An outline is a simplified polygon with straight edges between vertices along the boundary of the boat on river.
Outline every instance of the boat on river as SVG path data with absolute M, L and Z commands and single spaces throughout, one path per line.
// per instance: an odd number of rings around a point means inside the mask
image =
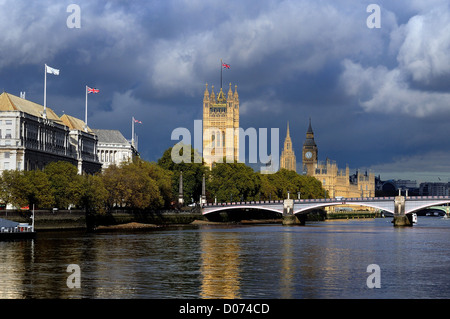
M 416 213 L 412 213 L 412 220 L 413 224 L 417 223 L 418 218 Z
M 34 212 L 33 210 L 32 220 L 32 224 L 15 222 L 10 220 L 0 218 L 0 240 L 27 239 L 34 238 L 36 234 L 34 227 Z

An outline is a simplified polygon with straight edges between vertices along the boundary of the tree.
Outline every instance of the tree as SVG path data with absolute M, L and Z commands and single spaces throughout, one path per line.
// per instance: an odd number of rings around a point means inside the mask
M 37 207 L 42 208 L 52 208 L 55 202 L 55 197 L 53 193 L 51 188 L 51 184 L 47 175 L 43 172 L 39 170 L 33 170 L 24 172 L 24 176 L 25 182 L 28 185 L 26 193 L 26 196 L 29 207 L 31 208 L 33 204 Z
M 29 206 L 30 208 L 33 204 L 37 207 L 42 208 L 50 208 L 54 205 L 55 200 L 50 183 L 46 174 L 39 170 L 33 171 L 5 170 L 2 174 L 0 186 L 0 195 L 5 204 L 9 203 L 16 207 L 24 207 Z
M 196 163 L 196 160 L 199 156 L 196 150 L 191 147 L 191 154 L 190 163 L 180 162 L 182 163 L 175 163 L 172 158 L 172 148 L 167 149 L 157 163 L 161 167 L 172 172 L 172 200 L 176 200 L 179 190 L 179 182 L 181 171 L 183 175 L 183 195 L 186 201 L 190 201 L 191 197 L 196 202 L 202 194 L 202 189 L 203 175 L 208 176 L 209 174 L 209 169 L 204 164 L 202 159 L 202 163 Z M 180 148 L 180 154 L 183 155 L 182 153 L 184 148 Z
M 261 182 L 256 173 L 249 167 L 242 163 L 216 163 L 211 172 L 210 177 L 208 180 L 207 187 L 211 197 L 217 198 L 217 201 L 222 202 L 233 200 L 233 201 L 248 200 L 255 200 L 259 199 L 258 193 L 260 192 Z
M 10 203 L 12 205 L 16 207 L 23 207 L 28 205 L 27 197 L 28 187 L 26 179 L 25 181 L 24 173 L 20 171 L 16 170 L 5 170 L 2 174 L 1 185 L 1 195 L 2 199 L 6 204 Z
M 165 207 L 170 207 L 171 203 L 173 199 L 173 191 L 172 184 L 173 172 L 165 169 L 153 162 L 149 162 L 138 159 L 135 163 L 141 169 L 151 178 L 156 181 L 160 194 L 163 199 Z
M 65 209 L 69 207 L 69 205 L 79 205 L 81 201 L 84 191 L 82 180 L 82 176 L 78 175 L 76 166 L 68 162 L 62 161 L 57 162 L 53 162 L 47 165 L 44 170 L 48 177 L 55 197 L 55 203 L 57 207 Z
M 113 207 L 115 206 L 142 209 L 157 209 L 162 207 L 164 203 L 164 200 L 160 193 L 157 182 L 149 176 L 149 172 L 144 169 L 144 165 L 137 163 L 127 163 L 119 167 L 114 165 L 109 166 L 103 173 L 103 182 L 108 193 L 107 202 L 109 207 Z
M 108 193 L 106 189 L 101 175 L 85 175 L 83 182 L 83 186 L 85 190 L 81 200 L 81 205 L 88 211 L 101 214 L 105 213 L 108 196 Z

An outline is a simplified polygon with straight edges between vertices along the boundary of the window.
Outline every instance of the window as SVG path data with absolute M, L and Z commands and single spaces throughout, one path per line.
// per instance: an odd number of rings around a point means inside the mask
M 6 133 L 5 138 L 11 138 L 11 129 L 6 129 Z
M 5 151 L 4 156 L 5 159 L 9 159 L 10 157 L 10 152 L 6 152 Z
M 5 162 L 4 165 L 4 169 L 7 170 L 9 169 L 9 162 Z
M 5 120 L 5 124 L 8 125 L 12 125 L 12 120 Z

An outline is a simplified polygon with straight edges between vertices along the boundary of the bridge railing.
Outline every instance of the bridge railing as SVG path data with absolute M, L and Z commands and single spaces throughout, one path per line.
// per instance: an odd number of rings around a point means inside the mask
M 435 199 L 450 199 L 450 196 L 435 195 L 433 196 L 407 196 L 406 199 L 409 200 L 418 200 Z
M 294 199 L 294 204 L 323 203 L 329 202 L 332 203 L 343 203 L 375 201 L 393 201 L 396 197 L 354 197 L 350 198 L 329 198 L 307 199 Z M 262 205 L 279 204 L 285 202 L 282 200 L 261 200 L 257 201 L 238 201 L 219 203 L 206 203 L 201 206 L 205 207 L 237 206 L 252 205 Z M 449 199 L 450 201 L 450 196 L 407 196 L 405 200 L 416 200 L 439 199 Z

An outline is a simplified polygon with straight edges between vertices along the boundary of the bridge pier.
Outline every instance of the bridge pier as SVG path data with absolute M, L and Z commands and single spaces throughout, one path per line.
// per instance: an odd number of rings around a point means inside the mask
M 293 225 L 305 225 L 305 222 L 306 218 L 302 215 L 298 216 L 294 214 L 293 215 L 294 207 L 294 203 L 293 199 L 289 199 L 284 200 L 283 205 L 282 225 L 288 226 Z
M 396 196 L 394 202 L 394 216 L 393 221 L 394 227 L 401 226 L 413 226 L 412 220 L 412 216 L 410 214 L 409 216 L 405 214 L 405 197 L 401 196 Z

